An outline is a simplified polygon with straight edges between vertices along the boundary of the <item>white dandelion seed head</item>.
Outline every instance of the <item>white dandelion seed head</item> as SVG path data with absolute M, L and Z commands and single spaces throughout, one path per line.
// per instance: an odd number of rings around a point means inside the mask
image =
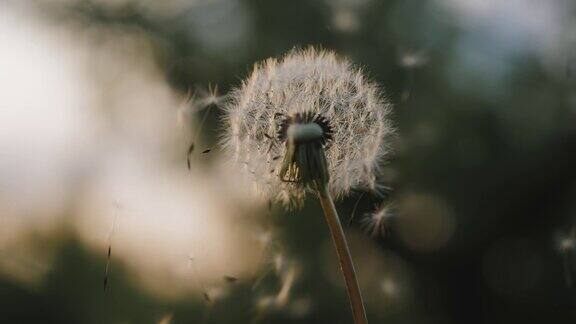
M 300 206 L 308 189 L 297 183 L 282 182 L 278 174 L 286 148 L 284 142 L 278 139 L 279 126 L 282 120 L 301 114 L 320 116 L 328 121 L 332 135 L 325 152 L 330 176 L 329 189 L 336 198 L 341 197 L 353 189 L 378 190 L 379 166 L 389 152 L 389 144 L 393 131 L 389 116 L 392 106 L 374 83 L 368 81 L 360 69 L 353 67 L 351 63 L 331 52 L 310 48 L 305 50 L 295 50 L 280 59 L 268 59 L 256 65 L 250 75 L 241 86 L 233 91 L 224 107 L 225 134 L 222 140 L 223 145 L 233 161 L 254 184 L 255 191 L 264 199 L 281 202 L 289 206 Z

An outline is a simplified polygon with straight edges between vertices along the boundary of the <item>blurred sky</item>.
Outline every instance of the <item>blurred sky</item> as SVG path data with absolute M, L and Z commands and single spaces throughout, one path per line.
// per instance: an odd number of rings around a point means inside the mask
M 3 251 L 9 251 L 6 270 L 26 281 L 35 281 L 41 273 L 19 272 L 26 264 L 19 265 L 13 256 L 28 257 L 16 251 L 30 249 L 29 237 L 44 236 L 49 240 L 66 226 L 73 226 L 76 233 L 97 253 L 105 253 L 110 241 L 114 242 L 114 255 L 133 268 L 139 280 L 143 280 L 171 296 L 187 286 L 198 287 L 198 279 L 189 280 L 191 258 L 198 259 L 205 280 L 220 280 L 224 272 L 238 274 L 251 268 L 246 249 L 254 249 L 258 244 L 246 242 L 246 235 L 239 240 L 243 222 L 230 223 L 241 214 L 242 204 L 234 204 L 234 187 L 224 188 L 226 180 L 216 174 L 211 176 L 196 168 L 188 172 L 181 164 L 175 165 L 174 157 L 184 149 L 187 131 L 194 121 L 189 119 L 177 124 L 178 111 L 190 108 L 184 97 L 172 90 L 152 60 L 150 46 L 144 37 L 135 33 L 110 33 L 105 29 L 91 29 L 87 26 L 73 30 L 48 22 L 36 13 L 8 7 L 13 10 L 2 10 L 0 28 L 4 50 L 0 56 L 3 89 L 0 145 L 2 154 L 0 173 L 2 211 L 1 242 Z M 226 202 L 216 198 L 220 193 L 228 196 Z M 234 255 L 246 255 L 236 263 Z M 170 292 L 166 293 L 166 283 L 171 284 Z M 44 245 L 40 242 L 38 249 L 44 250 Z

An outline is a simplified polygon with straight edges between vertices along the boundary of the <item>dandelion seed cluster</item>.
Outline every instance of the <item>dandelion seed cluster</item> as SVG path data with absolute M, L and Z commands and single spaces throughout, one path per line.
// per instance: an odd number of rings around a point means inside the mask
M 221 142 L 234 163 L 242 166 L 245 175 L 252 179 L 257 193 L 263 198 L 281 202 L 290 206 L 300 206 L 309 188 L 298 183 L 283 182 L 278 173 L 287 147 L 281 138 L 282 124 L 287 119 L 299 115 L 321 116 L 322 120 L 330 125 L 330 143 L 325 147 L 330 177 L 328 185 L 330 190 L 337 198 L 346 194 L 352 189 L 379 190 L 378 177 L 380 165 L 389 151 L 389 144 L 393 131 L 389 116 L 392 106 L 375 84 L 368 81 L 360 69 L 353 67 L 351 63 L 331 52 L 311 48 L 304 50 L 294 50 L 279 60 L 272 58 L 255 65 L 250 75 L 238 88 L 233 91 L 224 107 L 225 134 Z

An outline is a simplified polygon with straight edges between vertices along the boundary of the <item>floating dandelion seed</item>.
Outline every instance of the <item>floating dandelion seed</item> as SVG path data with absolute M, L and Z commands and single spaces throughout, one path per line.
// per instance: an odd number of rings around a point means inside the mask
M 254 276 L 252 284 L 252 290 L 255 290 L 264 279 L 265 279 L 269 272 L 276 268 L 275 261 L 277 257 L 273 254 L 281 255 L 277 251 L 278 247 L 274 243 L 274 237 L 273 233 L 269 230 L 262 230 L 257 233 L 256 239 L 261 246 L 261 254 L 258 261 L 258 265 L 263 265 L 265 270 L 261 273 L 257 272 Z M 256 268 L 261 268 L 260 266 Z
M 237 89 L 232 92 L 229 100 L 224 106 L 226 132 L 221 143 L 238 167 L 254 182 L 256 191 L 262 198 L 281 202 L 288 206 L 301 206 L 307 192 L 315 192 L 321 203 L 339 259 L 351 305 L 355 323 L 367 323 L 364 307 L 351 257 L 333 201 L 331 196 L 342 197 L 353 189 L 364 189 L 378 191 L 382 188 L 378 181 L 381 162 L 389 151 L 389 141 L 393 132 L 389 118 L 391 104 L 381 96 L 378 86 L 366 80 L 361 71 L 333 53 L 311 49 L 293 51 L 280 60 L 270 59 L 256 66 L 247 80 Z
M 191 170 L 191 157 L 194 151 L 197 140 L 210 112 L 210 108 L 215 105 L 218 105 L 227 97 L 218 95 L 218 90 L 217 86 L 212 87 L 209 85 L 207 90 L 199 89 L 200 94 L 196 97 L 196 92 L 193 94 L 188 93 L 187 98 L 187 105 L 185 105 L 186 110 L 181 110 L 179 113 L 179 119 L 180 121 L 184 120 L 184 111 L 188 112 L 192 110 L 195 111 L 200 111 L 207 107 L 208 107 L 207 111 L 205 112 L 188 148 L 186 156 L 188 170 Z M 206 149 L 201 152 L 204 154 L 209 153 L 212 149 Z
M 282 274 L 282 284 L 281 288 L 276 296 L 276 303 L 278 307 L 282 308 L 287 304 L 291 294 L 291 291 L 295 282 L 296 277 L 297 273 L 297 268 L 293 265 L 286 269 Z
M 348 222 L 348 226 L 351 226 L 353 222 L 355 219 L 356 210 L 365 193 L 364 191 L 359 197 L 353 207 L 351 215 Z
M 384 294 L 391 297 L 396 295 L 399 293 L 399 289 L 398 284 L 393 280 L 389 279 L 385 279 L 381 281 L 380 286 L 381 289 Z
M 399 63 L 402 67 L 406 69 L 408 73 L 408 78 L 406 87 L 402 94 L 402 102 L 406 102 L 410 97 L 414 81 L 415 74 L 414 70 L 428 63 L 429 60 L 427 55 L 423 51 L 419 52 L 412 50 L 399 50 Z
M 113 206 L 114 210 L 114 216 L 112 225 L 110 231 L 108 235 L 108 245 L 106 257 L 106 262 L 104 280 L 103 279 L 104 290 L 107 290 L 108 286 L 109 286 L 111 267 L 112 240 L 112 237 L 116 227 L 116 223 L 118 215 L 118 211 L 123 207 L 117 202 L 114 202 Z
M 281 267 L 276 269 L 278 275 L 281 283 L 280 288 L 276 294 L 261 296 L 256 299 L 256 304 L 258 311 L 254 322 L 258 322 L 269 310 L 284 310 L 290 307 L 290 303 L 292 292 L 298 273 L 298 266 L 293 262 L 287 262 L 282 258 L 282 263 L 275 265 Z
M 297 299 L 290 303 L 289 308 L 289 312 L 292 317 L 300 318 L 305 316 L 309 314 L 311 312 L 313 304 L 311 299 L 306 297 L 301 297 Z
M 558 244 L 562 255 L 563 261 L 564 272 L 566 285 L 570 288 L 573 284 L 573 270 L 571 262 L 576 248 L 576 228 L 573 228 L 568 235 L 559 238 Z
M 412 69 L 417 68 L 424 65 L 428 63 L 429 59 L 425 52 L 420 52 L 412 50 L 406 50 L 400 51 L 399 60 L 401 66 L 408 69 Z
M 562 252 L 571 252 L 576 246 L 576 241 L 574 238 L 570 237 L 564 237 L 566 238 L 562 238 L 560 242 L 560 248 Z
M 205 302 L 209 304 L 211 304 L 212 300 L 211 296 L 206 288 L 206 287 L 202 279 L 196 266 L 196 261 L 194 257 L 190 255 L 188 256 L 189 266 L 192 269 L 194 277 L 198 280 L 199 286 L 202 292 L 202 296 Z
M 218 106 L 224 99 L 225 101 L 226 96 L 220 95 L 218 93 L 218 89 L 217 85 L 213 86 L 209 83 L 208 89 L 200 88 L 198 90 L 198 99 L 194 100 L 194 105 L 200 108 L 207 107 L 211 105 L 215 105 Z
M 262 316 L 263 311 L 274 306 L 275 302 L 275 296 L 271 295 L 264 295 L 266 296 L 261 296 L 257 298 L 256 302 L 257 308 L 261 309 L 260 310 L 260 314 L 255 318 L 261 318 Z
M 283 254 L 279 253 L 275 255 L 273 259 L 274 268 L 276 272 L 276 273 L 280 273 L 285 269 L 286 263 L 285 259 Z
M 365 215 L 361 222 L 361 226 L 366 232 L 372 236 L 377 237 L 386 237 L 390 230 L 390 221 L 394 218 L 396 214 L 395 209 L 393 205 L 389 203 L 383 203 L 373 212 Z

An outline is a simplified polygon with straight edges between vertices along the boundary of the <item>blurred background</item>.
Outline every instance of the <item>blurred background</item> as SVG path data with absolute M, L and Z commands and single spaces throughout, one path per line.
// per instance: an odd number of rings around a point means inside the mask
M 220 103 L 231 88 L 238 86 L 255 62 L 308 44 L 334 50 L 365 69 L 370 78 L 382 85 L 395 106 L 394 117 L 399 134 L 393 159 L 385 166 L 385 182 L 393 189 L 386 198 L 358 192 L 337 204 L 351 244 L 371 323 L 574 323 L 576 319 L 576 292 L 572 278 L 576 270 L 576 2 L 569 0 L 534 1 L 402 0 L 291 0 L 3 0 L 0 11 L 0 323 L 351 323 L 347 300 L 320 207 L 314 199 L 309 198 L 303 211 L 289 211 L 253 201 L 233 171 L 224 167 L 218 145 Z

